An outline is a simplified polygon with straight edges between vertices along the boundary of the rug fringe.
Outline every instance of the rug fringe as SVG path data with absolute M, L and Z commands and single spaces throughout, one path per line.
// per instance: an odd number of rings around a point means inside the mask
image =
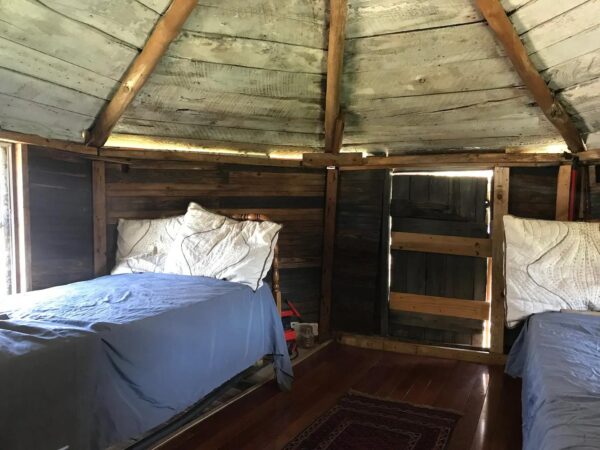
M 360 396 L 377 400 L 395 403 L 400 404 L 404 404 L 415 407 L 424 409 L 442 411 L 452 413 L 462 417 L 463 413 L 457 410 L 449 408 L 442 408 L 429 405 L 416 404 L 411 402 L 395 399 L 388 397 L 383 397 L 370 394 L 362 392 L 352 389 L 350 389 L 347 394 Z

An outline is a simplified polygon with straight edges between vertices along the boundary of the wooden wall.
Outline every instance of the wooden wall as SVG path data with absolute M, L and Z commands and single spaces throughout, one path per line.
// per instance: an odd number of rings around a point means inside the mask
M 509 213 L 516 216 L 528 218 L 551 220 L 555 220 L 557 188 L 558 167 L 514 167 L 510 169 L 509 200 Z
M 381 294 L 380 289 L 381 227 L 384 188 L 386 171 L 381 169 L 371 171 L 341 171 L 339 179 L 334 261 L 332 311 L 332 329 L 364 333 L 374 333 L 378 331 L 378 310 L 377 305 Z
M 393 177 L 391 210 L 392 222 L 392 231 L 454 236 L 484 238 L 488 237 L 486 218 L 487 178 L 458 178 L 454 177 L 397 175 Z M 487 263 L 485 258 L 399 250 L 392 250 L 391 291 L 396 292 L 471 300 L 484 301 L 486 297 Z M 479 320 L 448 317 L 402 311 L 390 311 L 389 334 L 408 340 L 436 343 L 449 343 L 481 347 L 483 332 L 483 321 Z
M 78 156 L 35 146 L 29 146 L 28 158 L 29 174 L 30 228 L 32 290 L 41 289 L 57 285 L 93 278 L 93 226 L 92 219 L 91 162 Z
M 262 212 L 284 226 L 279 239 L 281 266 L 281 283 L 283 298 L 292 300 L 307 320 L 317 321 L 319 308 L 325 174 L 324 170 L 314 170 L 242 166 L 218 164 L 140 163 L 131 165 L 126 171 L 122 165 L 106 164 L 106 199 L 108 267 L 113 268 L 116 249 L 116 225 L 119 218 L 152 218 L 183 214 L 189 202 L 194 201 L 207 208 L 230 214 L 241 212 Z
M 332 315 L 333 330 L 366 333 L 378 333 L 378 304 L 381 295 L 379 283 L 381 279 L 381 225 L 383 206 L 384 171 L 341 171 L 338 195 L 338 209 L 335 250 Z M 555 219 L 558 167 L 514 167 L 510 169 L 509 213 L 527 218 Z M 446 331 L 443 339 L 450 337 L 455 341 L 466 344 L 476 333 L 464 331 L 469 327 L 473 330 L 480 330 L 481 323 L 455 319 L 441 320 L 437 318 L 420 316 L 424 324 L 444 327 Z M 391 224 L 401 231 L 419 232 L 410 216 L 403 217 L 401 205 L 392 203 L 391 212 L 394 216 Z M 423 330 L 417 326 L 399 322 L 397 314 L 390 314 L 390 333 L 404 338 L 411 337 L 406 334 Z M 478 236 L 477 230 L 485 236 L 485 230 L 478 226 L 465 224 L 467 231 L 456 230 L 461 227 L 454 224 L 454 231 L 458 234 Z M 476 288 L 472 286 L 466 298 L 482 298 L 482 287 Z M 505 341 L 509 346 L 518 330 L 507 330 Z M 434 198 L 438 193 L 429 186 L 420 193 Z M 431 332 L 422 339 L 440 341 L 440 334 L 433 339 Z M 443 234 L 443 228 L 451 225 L 445 224 L 432 232 Z M 448 286 L 425 286 L 424 290 L 443 288 Z M 456 297 L 462 297 L 458 291 L 451 294 Z M 464 257 L 465 261 L 471 263 L 473 258 Z M 400 279 L 408 283 L 408 277 Z M 413 278 L 410 283 L 419 282 Z M 477 270 L 484 269 L 482 264 Z

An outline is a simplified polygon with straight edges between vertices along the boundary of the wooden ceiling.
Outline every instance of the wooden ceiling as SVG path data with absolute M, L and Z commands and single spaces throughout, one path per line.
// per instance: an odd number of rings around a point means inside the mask
M 489 149 L 562 143 L 562 138 L 531 97 L 473 0 L 348 0 L 341 84 L 341 108 L 345 121 L 342 151 L 402 152 Z M 329 0 L 200 0 L 182 30 L 115 127 L 113 133 L 223 143 L 223 148 L 241 146 L 256 148 L 256 154 L 282 148 L 323 150 L 329 18 Z M 120 81 L 142 49 L 155 26 L 171 2 L 167 0 L 0 0 L 0 129 L 81 143 L 97 116 L 118 89 Z M 502 4 L 536 68 L 572 118 L 584 139 L 600 130 L 600 0 L 502 0 Z

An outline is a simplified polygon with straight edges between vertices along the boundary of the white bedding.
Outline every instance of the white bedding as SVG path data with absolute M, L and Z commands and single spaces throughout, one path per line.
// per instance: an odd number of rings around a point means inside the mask
M 586 310 L 600 310 L 600 223 L 566 222 L 523 219 L 508 215 L 504 219 L 506 242 L 506 284 L 507 318 L 508 326 L 514 326 L 521 320 L 532 314 L 547 311 L 559 311 L 563 309 Z
M 170 273 L 210 277 L 245 284 L 255 290 L 262 286 L 262 281 L 270 269 L 274 255 L 274 251 L 281 225 L 271 222 L 237 221 L 206 210 L 195 203 L 191 203 L 174 242 L 171 246 L 165 262 L 165 272 Z

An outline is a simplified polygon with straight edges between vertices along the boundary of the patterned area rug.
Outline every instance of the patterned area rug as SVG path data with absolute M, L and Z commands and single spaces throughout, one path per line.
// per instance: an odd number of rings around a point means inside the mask
M 356 392 L 352 392 L 342 397 L 335 406 L 320 417 L 284 447 L 284 450 L 314 450 L 318 449 L 343 450 L 442 450 L 446 448 L 452 431 L 460 415 L 454 412 L 424 407 L 419 407 L 404 403 L 374 398 Z

